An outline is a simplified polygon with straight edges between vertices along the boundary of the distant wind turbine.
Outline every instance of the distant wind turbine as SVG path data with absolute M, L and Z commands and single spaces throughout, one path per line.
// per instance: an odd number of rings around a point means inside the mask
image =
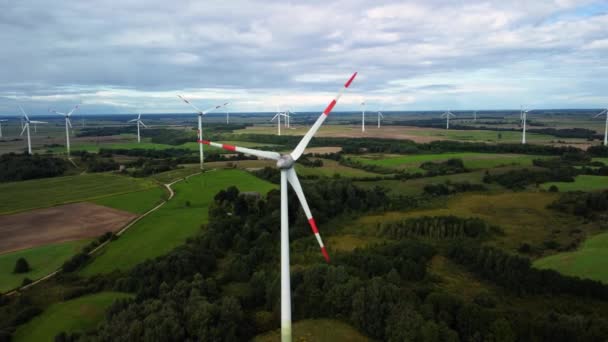
M 474 122 L 476 122 L 477 118 L 477 111 L 474 111 L 473 115 L 474 113 Z
M 277 110 L 277 112 L 274 117 L 270 120 L 271 122 L 275 120 L 276 118 L 277 122 L 277 129 L 278 131 L 277 133 L 280 137 L 281 133 L 281 116 L 286 117 L 285 121 L 286 119 L 287 121 L 287 114 L 286 114 L 283 112 L 279 111 L 278 107 Z
M 526 139 L 526 135 L 527 115 L 529 111 L 530 110 L 523 110 L 523 108 L 522 108 L 520 113 L 520 117 L 522 126 L 522 144 L 526 144 L 527 143 Z
M 382 119 L 384 118 L 383 114 L 379 111 L 377 113 L 377 127 L 380 128 L 381 124 L 381 117 Z
M 364 132 L 365 132 L 365 108 L 366 104 L 363 100 L 363 102 L 361 102 L 362 110 L 362 122 L 361 131 Z
M 79 105 L 76 105 L 69 113 L 58 112 L 54 110 L 48 110 L 50 111 L 57 114 L 64 116 L 65 120 L 66 141 L 67 156 L 70 157 L 70 141 L 69 128 L 73 128 L 71 122 L 70 118 L 73 113 L 79 108 Z
M 139 144 L 141 140 L 140 137 L 140 125 L 144 127 L 144 128 L 148 128 L 147 127 L 143 122 L 141 119 L 141 113 L 139 113 L 137 118 L 135 119 L 130 120 L 127 122 L 136 122 L 137 126 L 137 139 Z
M 3 136 L 2 131 L 2 122 L 6 122 L 9 120 L 0 120 L 0 138 L 4 137 Z
M 451 117 L 455 117 L 455 115 L 449 110 L 445 112 L 439 117 L 444 118 L 446 118 L 446 130 L 449 129 L 449 125 L 450 119 Z
M 608 146 L 608 109 L 606 109 L 604 110 L 595 116 L 595 118 L 596 118 L 602 115 L 606 115 L 606 119 L 605 128 L 603 145 L 606 146 Z
M 229 124 L 229 113 L 227 105 L 225 106 L 226 120 L 226 124 Z
M 33 125 L 38 124 L 38 123 L 43 124 L 48 122 L 30 120 L 26 113 L 20 105 L 19 107 L 23 115 L 24 125 L 20 135 L 21 137 L 25 131 L 27 131 L 28 151 L 29 154 L 32 155 L 31 139 L 30 132 L 30 124 L 35 124 Z
M 220 105 L 214 106 L 202 111 L 197 107 L 180 95 L 178 97 L 193 108 L 194 108 L 198 116 L 198 122 L 197 141 L 199 144 L 200 168 L 202 171 L 204 167 L 203 163 L 204 163 L 203 159 L 204 159 L 203 151 L 202 136 L 202 116 L 208 113 L 216 110 L 226 106 L 230 103 L 227 102 Z

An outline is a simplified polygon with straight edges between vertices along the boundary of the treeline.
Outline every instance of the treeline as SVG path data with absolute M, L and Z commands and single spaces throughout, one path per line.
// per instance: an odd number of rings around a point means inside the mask
M 465 266 L 474 273 L 484 278 L 492 281 L 520 295 L 531 294 L 566 294 L 602 300 L 608 300 L 608 286 L 598 281 L 583 279 L 563 275 L 553 270 L 541 270 L 532 267 L 529 259 L 513 255 L 492 247 L 481 247 L 472 243 L 455 243 L 449 249 L 447 254 L 449 258 L 458 263 Z
M 49 156 L 39 155 L 38 154 L 30 155 L 26 153 L 21 154 L 9 153 L 0 155 L 0 182 L 5 182 L 18 181 L 41 178 L 53 177 L 62 175 L 70 168 L 70 164 L 66 160 Z
M 424 193 L 431 196 L 444 196 L 462 192 L 475 191 L 484 191 L 488 189 L 484 185 L 480 184 L 471 183 L 467 181 L 461 182 L 452 182 L 449 180 L 447 180 L 443 183 L 434 183 L 425 185 L 423 189 Z
M 435 162 L 428 161 L 421 164 L 420 168 L 426 171 L 426 177 L 431 177 L 441 175 L 446 175 L 460 173 L 468 172 L 464 165 L 462 159 L 452 158 L 445 161 Z
M 492 234 L 498 234 L 502 232 L 500 228 L 489 224 L 483 220 L 478 218 L 463 218 L 455 216 L 422 216 L 424 217 L 410 218 L 398 221 L 380 223 L 377 232 L 379 236 L 397 240 L 401 240 L 410 237 L 422 237 L 434 239 L 450 239 L 469 238 L 476 239 L 486 237 Z
M 602 192 L 593 192 L 589 193 L 581 192 L 570 192 L 561 194 L 557 200 L 549 205 L 549 208 L 563 213 L 567 213 L 591 219 L 595 219 L 608 216 L 608 191 L 604 191 Z
M 528 186 L 534 184 L 538 185 L 547 182 L 573 182 L 577 172 L 575 169 L 571 168 L 544 169 L 540 170 L 532 170 L 525 168 L 524 169 L 514 170 L 499 174 L 493 174 L 487 173 L 483 178 L 483 183 L 497 183 L 504 187 L 515 190 L 523 190 Z
M 112 158 L 105 155 L 94 153 L 90 153 L 86 151 L 74 151 L 72 154 L 79 157 L 81 162 L 86 168 L 87 172 L 98 172 L 117 171 L 120 165 Z

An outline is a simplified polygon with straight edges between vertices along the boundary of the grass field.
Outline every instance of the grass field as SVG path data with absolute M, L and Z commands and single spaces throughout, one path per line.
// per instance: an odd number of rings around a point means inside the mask
M 487 243 L 514 252 L 522 243 L 526 242 L 537 246 L 550 239 L 563 244 L 571 242 L 570 229 L 580 226 L 580 222 L 575 218 L 547 209 L 547 205 L 553 202 L 559 194 L 543 192 L 518 192 L 513 193 L 484 194 L 470 193 L 461 194 L 448 198 L 447 202 L 437 202 L 432 209 L 422 209 L 403 212 L 388 212 L 381 215 L 372 215 L 363 217 L 343 228 L 344 233 L 365 234 L 378 225 L 379 222 L 388 222 L 408 218 L 426 216 L 439 216 L 452 215 L 462 217 L 477 217 L 499 226 L 504 230 L 505 234 Z
M 587 239 L 580 249 L 576 251 L 556 254 L 535 261 L 533 265 L 538 268 L 545 269 L 552 269 L 564 274 L 597 280 L 608 284 L 608 267 L 606 267 L 606 260 L 608 260 L 608 233 L 603 233 Z
M 68 203 L 86 201 L 97 199 L 104 197 L 138 191 L 158 187 L 154 181 L 111 174 L 98 173 L 73 176 L 49 178 L 0 184 L 0 214 L 5 214 Z
M 608 189 L 608 177 L 604 176 L 584 175 L 580 175 L 575 177 L 575 182 L 556 182 L 544 183 L 540 186 L 547 191 L 551 186 L 556 185 L 560 192 L 577 191 L 592 191 Z
M 467 152 L 463 153 L 422 154 L 406 155 L 370 155 L 364 155 L 360 156 L 354 155 L 348 157 L 365 164 L 411 171 L 409 172 L 425 172 L 418 167 L 425 162 L 435 162 L 444 161 L 453 158 L 462 159 L 466 167 L 473 170 L 492 168 L 503 166 L 515 165 L 522 166 L 531 166 L 534 159 L 543 158 L 540 156 L 512 154 L 500 154 L 482 153 Z
M 149 210 L 162 201 L 163 197 L 166 197 L 167 193 L 164 189 L 159 186 L 150 189 L 113 196 L 106 197 L 94 200 L 94 203 L 117 209 L 123 210 L 138 214 L 142 214 Z
M 201 225 L 207 222 L 208 216 L 208 206 L 217 192 L 232 185 L 236 186 L 242 191 L 257 191 L 264 194 L 276 186 L 240 170 L 223 170 L 219 171 L 210 171 L 190 178 L 174 185 L 175 197 L 161 208 L 138 222 L 117 240 L 108 245 L 91 263 L 81 271 L 82 275 L 88 276 L 101 273 L 107 273 L 117 269 L 126 270 L 147 259 L 162 255 L 179 245 L 184 243 L 185 239 L 199 232 Z
M 0 292 L 5 292 L 20 286 L 24 278 L 28 278 L 32 280 L 38 279 L 56 270 L 68 259 L 82 248 L 90 240 L 82 240 L 80 241 L 74 241 L 43 246 L 0 255 Z M 31 268 L 30 272 L 19 274 L 12 274 L 16 260 L 21 257 L 25 258 L 28 262 Z
M 191 175 L 197 173 L 201 171 L 198 164 L 195 166 L 188 166 L 168 171 L 156 174 L 150 177 L 161 183 L 166 184 L 173 182 Z
M 321 342 L 348 341 L 351 342 L 366 342 L 371 340 L 349 325 L 340 321 L 327 319 L 313 319 L 294 322 L 292 327 L 293 331 L 293 341 L 298 342 L 310 341 Z M 254 338 L 253 342 L 267 342 L 280 340 L 280 329 Z
M 68 332 L 74 332 L 78 331 L 83 332 L 94 328 L 104 317 L 106 309 L 117 299 L 133 297 L 129 294 L 114 292 L 102 292 L 59 303 L 53 304 L 49 307 L 40 315 L 34 318 L 29 322 L 19 327 L 16 332 L 13 340 L 19 342 L 38 341 L 52 341 L 57 334 L 63 331 Z
M 323 163 L 323 167 L 308 167 L 301 165 L 296 165 L 296 169 L 299 175 L 306 176 L 314 175 L 328 177 L 332 177 L 336 174 L 338 174 L 342 177 L 358 177 L 362 178 L 367 177 L 376 177 L 380 175 L 378 174 L 346 166 L 340 165 L 337 161 L 325 159 L 322 159 Z
M 608 158 L 593 158 L 592 161 L 597 161 L 601 162 L 605 165 L 608 166 Z

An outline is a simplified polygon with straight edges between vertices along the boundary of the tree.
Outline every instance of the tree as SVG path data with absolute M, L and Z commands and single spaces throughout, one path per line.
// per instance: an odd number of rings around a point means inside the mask
M 516 340 L 515 335 L 508 321 L 504 318 L 500 318 L 493 323 L 490 327 L 490 333 L 492 337 L 492 341 L 499 342 L 513 342 Z
M 26 273 L 30 271 L 31 269 L 29 265 L 29 264 L 25 258 L 22 257 L 17 260 L 14 268 L 13 273 L 18 274 L 22 273 Z

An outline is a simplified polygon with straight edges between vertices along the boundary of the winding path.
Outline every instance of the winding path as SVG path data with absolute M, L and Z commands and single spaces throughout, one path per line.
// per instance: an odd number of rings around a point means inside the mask
M 181 181 L 187 180 L 189 178 L 200 174 L 203 172 L 198 172 L 188 176 L 163 185 L 167 191 L 169 195 L 167 199 L 168 200 L 164 200 L 156 206 L 145 213 L 139 216 L 131 221 L 119 231 L 116 233 L 117 237 L 121 235 L 135 224 L 145 217 L 154 212 L 163 206 L 175 196 L 175 193 L 171 186 Z M 61 272 L 61 267 L 53 272 L 43 277 L 38 279 L 27 285 L 20 287 L 5 294 L 5 295 L 10 296 L 14 295 L 35 285 L 53 277 Z M 112 241 L 112 239 L 109 239 L 92 250 L 87 255 L 93 255 L 102 248 Z

